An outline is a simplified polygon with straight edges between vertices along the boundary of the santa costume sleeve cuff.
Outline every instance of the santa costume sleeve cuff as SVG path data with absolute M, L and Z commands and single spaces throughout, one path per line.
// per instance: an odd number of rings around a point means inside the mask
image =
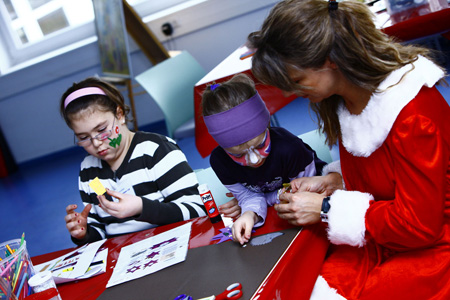
M 355 191 L 336 190 L 332 195 L 329 202 L 331 207 L 328 213 L 328 237 L 331 243 L 339 245 L 340 244 L 344 244 L 361 247 L 365 244 L 365 216 L 366 212 L 369 207 L 369 202 L 374 199 L 372 195 Z

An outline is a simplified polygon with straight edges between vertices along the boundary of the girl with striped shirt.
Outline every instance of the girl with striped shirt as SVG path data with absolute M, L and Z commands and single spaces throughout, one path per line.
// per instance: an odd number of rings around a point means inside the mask
M 129 111 L 120 92 L 113 86 L 97 78 L 87 78 L 69 88 L 62 96 L 60 106 L 61 114 L 68 125 L 74 132 L 76 143 L 87 151 L 88 155 L 82 162 L 79 177 L 79 188 L 84 207 L 81 212 L 77 212 L 77 204 L 71 204 L 66 209 L 66 226 L 74 243 L 80 245 L 98 240 L 206 215 L 204 207 L 197 190 L 198 182 L 183 153 L 172 139 L 155 133 L 137 132 L 130 131 L 127 126 L 127 115 Z M 106 189 L 106 193 L 98 196 L 88 184 L 97 177 Z

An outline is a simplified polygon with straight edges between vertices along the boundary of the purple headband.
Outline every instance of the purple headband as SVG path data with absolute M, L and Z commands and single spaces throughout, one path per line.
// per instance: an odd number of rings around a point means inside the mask
M 264 102 L 258 93 L 256 94 L 244 102 L 226 111 L 204 117 L 205 124 L 210 134 L 222 148 L 228 148 L 236 146 L 246 142 L 256 137 L 263 132 L 268 127 L 270 119 L 270 114 Z
M 106 95 L 106 93 L 101 89 L 97 87 L 89 87 L 85 88 L 79 89 L 75 91 L 68 95 L 64 101 L 64 110 L 68 105 L 68 104 L 77 99 L 84 96 L 91 95 Z

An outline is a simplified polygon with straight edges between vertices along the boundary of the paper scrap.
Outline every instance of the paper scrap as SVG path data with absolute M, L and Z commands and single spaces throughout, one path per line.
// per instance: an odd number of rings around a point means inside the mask
M 105 187 L 103 186 L 98 177 L 96 177 L 96 178 L 92 180 L 89 184 L 89 185 L 94 191 L 97 195 L 103 195 L 106 191 Z
M 106 239 L 89 244 L 87 244 L 67 254 L 41 264 L 33 266 L 36 272 L 41 272 L 45 270 L 49 270 L 51 271 L 56 284 L 88 278 L 105 272 L 106 268 L 108 248 L 100 249 Z

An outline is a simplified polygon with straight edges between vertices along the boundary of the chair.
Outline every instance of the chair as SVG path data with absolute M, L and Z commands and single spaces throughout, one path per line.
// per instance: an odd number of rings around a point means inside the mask
M 233 198 L 225 196 L 229 191 L 225 187 L 218 178 L 212 168 L 209 167 L 205 169 L 199 169 L 195 170 L 199 183 L 202 184 L 206 183 L 212 194 L 214 199 L 217 206 L 221 205 L 227 202 Z
M 167 59 L 135 77 L 136 81 L 145 89 L 158 105 L 163 112 L 167 129 L 167 135 L 172 138 L 177 139 L 194 135 L 195 124 L 194 119 L 194 103 L 193 96 L 195 84 L 206 75 L 205 71 L 193 57 L 188 52 L 184 51 L 173 57 Z
M 329 163 L 333 161 L 331 154 L 330 149 L 326 143 L 325 140 L 325 136 L 322 134 L 320 134 L 319 130 L 313 130 L 306 133 L 297 136 L 302 139 L 304 143 L 308 144 L 316 153 L 318 157 L 322 160 L 327 163 Z

